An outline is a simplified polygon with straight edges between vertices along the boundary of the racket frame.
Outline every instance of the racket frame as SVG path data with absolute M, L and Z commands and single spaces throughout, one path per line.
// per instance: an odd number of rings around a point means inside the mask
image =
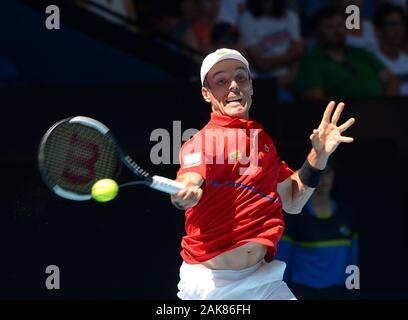
M 111 133 L 108 127 L 96 120 L 85 116 L 76 116 L 60 120 L 47 130 L 41 141 L 38 152 L 38 165 L 40 174 L 42 179 L 45 183 L 53 192 L 62 197 L 70 200 L 83 201 L 92 199 L 92 194 L 80 194 L 66 190 L 52 181 L 49 177 L 44 167 L 45 158 L 44 151 L 47 140 L 53 131 L 62 124 L 67 122 L 72 123 L 76 123 L 95 129 L 105 137 L 113 147 L 119 160 L 116 179 L 120 172 L 122 163 L 126 165 L 129 170 L 137 176 L 142 179 L 142 183 L 154 189 L 168 193 L 176 193 L 184 188 L 185 184 L 160 176 L 152 176 L 138 165 L 129 155 L 125 153 Z

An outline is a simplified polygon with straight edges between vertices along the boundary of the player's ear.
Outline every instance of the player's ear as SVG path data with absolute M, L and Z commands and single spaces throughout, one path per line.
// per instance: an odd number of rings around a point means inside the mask
M 210 93 L 208 89 L 209 88 L 207 88 L 203 86 L 201 90 L 202 95 L 205 101 L 209 103 L 211 102 Z
M 253 95 L 254 91 L 253 90 L 252 79 L 250 79 L 250 91 L 249 92 L 251 96 Z

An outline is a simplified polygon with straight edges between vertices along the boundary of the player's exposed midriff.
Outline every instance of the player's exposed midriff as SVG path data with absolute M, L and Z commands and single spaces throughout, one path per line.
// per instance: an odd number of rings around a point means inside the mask
M 263 259 L 266 253 L 267 249 L 265 245 L 259 243 L 253 242 L 248 242 L 248 243 L 233 249 L 225 252 L 211 259 L 201 263 L 202 266 L 208 268 L 212 269 L 231 270 L 238 270 L 246 268 L 256 264 L 259 260 Z

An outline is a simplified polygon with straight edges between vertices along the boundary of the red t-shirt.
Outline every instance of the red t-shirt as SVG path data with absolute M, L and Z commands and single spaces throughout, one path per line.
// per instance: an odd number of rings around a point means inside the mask
M 284 229 L 281 200 L 277 192 L 277 184 L 291 176 L 293 172 L 284 162 L 280 160 L 273 142 L 269 136 L 257 122 L 252 119 L 246 120 L 212 113 L 210 121 L 206 126 L 183 145 L 180 152 L 180 168 L 177 175 L 187 172 L 195 172 L 200 174 L 205 180 L 202 186 L 203 196 L 195 207 L 187 209 L 185 214 L 186 218 L 185 223 L 186 234 L 182 239 L 182 248 L 181 255 L 186 262 L 191 264 L 198 263 L 208 260 L 224 252 L 242 245 L 250 241 L 266 245 L 268 249 L 265 258 L 269 262 L 276 254 L 276 245 L 282 234 Z

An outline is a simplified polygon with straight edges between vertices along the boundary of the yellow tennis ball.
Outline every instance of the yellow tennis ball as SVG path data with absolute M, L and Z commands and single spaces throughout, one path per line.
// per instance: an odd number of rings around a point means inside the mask
M 91 192 L 92 196 L 96 201 L 101 202 L 106 202 L 112 200 L 117 196 L 119 189 L 119 187 L 115 180 L 109 179 L 101 179 L 96 182 L 92 187 L 92 191 Z

